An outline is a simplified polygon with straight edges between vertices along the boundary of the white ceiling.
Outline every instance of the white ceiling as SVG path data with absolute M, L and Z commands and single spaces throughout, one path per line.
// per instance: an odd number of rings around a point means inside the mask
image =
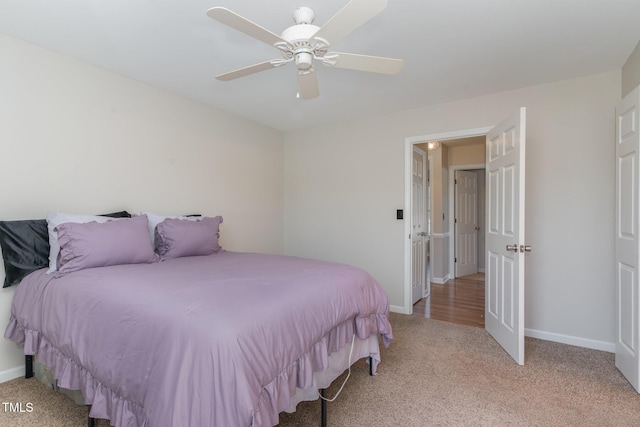
M 296 99 L 296 77 L 293 64 L 227 82 L 215 80 L 216 74 L 279 57 L 277 50 L 208 18 L 205 11 L 214 6 L 224 6 L 278 34 L 293 23 L 292 12 L 298 6 L 310 6 L 316 13 L 315 24 L 320 26 L 345 5 L 348 0 L 55 0 L 0 0 L 0 32 L 71 56 L 126 76 L 239 115 L 284 131 L 309 127 L 381 113 L 408 109 L 505 90 L 602 72 L 620 69 L 640 39 L 640 0 L 389 0 L 387 9 L 334 46 L 337 51 L 402 58 L 406 64 L 399 74 L 391 76 L 316 66 L 321 96 L 311 100 Z

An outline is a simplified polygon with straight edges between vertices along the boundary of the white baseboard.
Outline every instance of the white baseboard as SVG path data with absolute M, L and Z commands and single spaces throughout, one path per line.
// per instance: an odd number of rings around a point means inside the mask
M 549 332 L 529 329 L 525 329 L 525 336 L 550 341 L 581 347 L 614 353 L 615 353 L 615 343 L 595 340 Z
M 485 269 L 483 268 L 478 268 L 478 272 L 481 273 L 485 273 Z
M 411 314 L 411 312 L 407 313 L 404 308 L 403 306 L 390 305 L 390 309 L 389 307 L 390 312 L 391 312 L 402 314 Z
M 433 277 L 431 280 L 432 283 L 441 284 L 445 284 L 448 280 L 448 276 L 446 277 Z
M 16 378 L 21 377 L 25 375 L 25 365 L 14 368 L 13 368 L 0 372 L 0 383 L 6 382 Z

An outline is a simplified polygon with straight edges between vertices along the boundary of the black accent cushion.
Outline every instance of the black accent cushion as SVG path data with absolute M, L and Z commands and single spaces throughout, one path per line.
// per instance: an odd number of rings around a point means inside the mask
M 102 214 L 101 214 L 97 216 L 102 216 L 116 218 L 130 218 L 132 217 L 130 213 L 127 211 L 119 211 L 114 213 Z
M 2 252 L 5 270 L 5 277 L 3 288 L 17 284 L 28 274 L 39 269 L 48 267 L 49 261 L 49 239 L 46 219 L 30 220 L 0 221 L 0 246 Z M 126 210 L 102 215 L 115 218 L 121 218 L 132 217 Z
M 18 283 L 28 274 L 36 270 L 47 267 L 49 262 L 49 243 L 47 223 L 44 219 L 31 220 L 0 221 L 0 245 L 4 259 L 5 277 L 3 287 L 7 287 Z

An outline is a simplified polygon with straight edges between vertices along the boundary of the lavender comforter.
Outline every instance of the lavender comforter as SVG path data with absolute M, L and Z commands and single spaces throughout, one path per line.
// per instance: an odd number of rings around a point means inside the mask
M 386 346 L 392 339 L 387 296 L 370 275 L 356 267 L 292 257 L 243 253 L 223 252 L 209 256 L 180 258 L 153 264 L 127 265 L 81 270 L 56 279 L 41 269 L 27 276 L 17 288 L 5 337 L 24 345 L 24 354 L 35 354 L 54 371 L 61 387 L 82 390 L 87 403 L 92 404 L 91 417 L 110 418 L 112 425 L 139 427 L 271 426 L 277 424 L 279 412 L 289 407 L 290 398 L 297 388 L 310 388 L 313 373 L 326 368 L 328 354 L 350 344 L 354 332 L 360 339 L 379 333 Z

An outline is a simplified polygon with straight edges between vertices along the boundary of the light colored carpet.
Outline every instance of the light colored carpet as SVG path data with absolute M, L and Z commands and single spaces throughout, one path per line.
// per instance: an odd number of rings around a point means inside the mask
M 388 349 L 384 349 L 378 375 L 369 378 L 366 364 L 361 361 L 357 363 L 345 388 L 336 401 L 328 404 L 328 423 L 329 427 L 388 426 L 640 426 L 640 397 L 616 369 L 613 354 L 534 339 L 526 339 L 526 363 L 524 367 L 517 366 L 485 330 L 411 316 L 391 314 L 395 340 Z M 47 426 L 86 427 L 86 408 L 76 406 L 70 399 L 47 389 L 34 380 L 15 379 L 0 385 L 0 402 L 33 402 L 33 413 L 16 414 L 0 413 L 0 426 L 13 427 Z M 300 403 L 295 414 L 281 414 L 281 426 L 319 426 L 319 401 Z M 333 395 L 344 377 L 339 377 L 328 391 L 329 396 Z M 101 420 L 96 425 L 106 427 L 109 422 Z

